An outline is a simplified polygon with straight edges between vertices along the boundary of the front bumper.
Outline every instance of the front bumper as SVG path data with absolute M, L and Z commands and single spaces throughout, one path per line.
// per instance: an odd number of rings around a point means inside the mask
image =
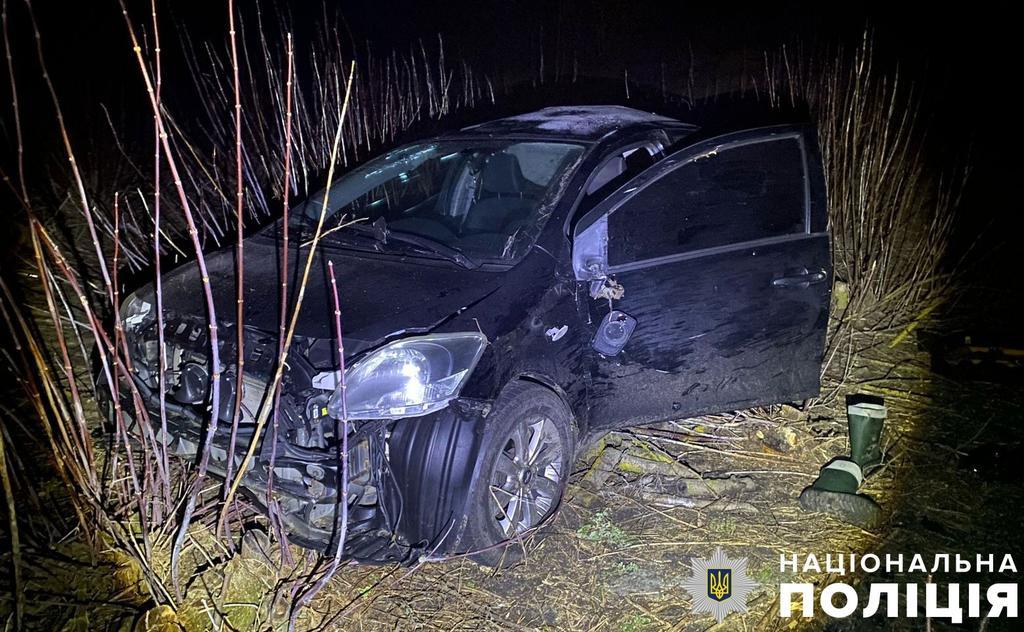
M 424 555 L 441 556 L 457 552 L 464 520 L 464 504 L 479 452 L 483 417 L 490 411 L 490 403 L 473 400 L 455 400 L 446 408 L 430 415 L 405 420 L 371 420 L 351 423 L 348 439 L 348 524 L 342 557 L 365 563 L 413 563 Z M 306 548 L 333 551 L 338 542 L 342 460 L 340 448 L 312 449 L 291 444 L 268 422 L 239 490 L 266 511 L 269 499 L 291 540 Z M 140 379 L 134 382 L 146 406 L 149 422 L 159 441 L 166 441 L 170 453 L 188 461 L 195 459 L 205 421 L 191 408 L 166 400 L 167 435 L 161 431 L 159 398 Z M 231 426 L 221 421 L 212 440 L 208 471 L 219 478 L 225 477 Z M 255 431 L 254 424 L 239 424 L 234 453 L 235 468 L 239 467 Z M 129 384 L 122 383 L 119 389 L 123 411 L 134 411 Z M 142 429 L 129 414 L 123 413 L 132 428 Z

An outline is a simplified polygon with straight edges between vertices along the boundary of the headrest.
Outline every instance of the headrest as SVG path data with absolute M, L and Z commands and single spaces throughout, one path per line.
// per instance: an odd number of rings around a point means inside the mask
M 626 160 L 619 155 L 608 160 L 592 178 L 587 190 L 588 195 L 594 193 L 626 171 Z
M 524 190 L 524 179 L 518 160 L 514 155 L 506 153 L 498 153 L 488 157 L 482 171 L 482 189 L 486 192 L 500 194 L 512 194 L 521 195 Z

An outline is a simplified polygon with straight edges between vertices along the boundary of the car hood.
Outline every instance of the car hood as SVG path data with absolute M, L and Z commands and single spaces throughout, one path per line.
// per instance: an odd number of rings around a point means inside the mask
M 347 355 L 400 333 L 429 331 L 463 309 L 484 299 L 502 284 L 506 273 L 463 269 L 449 263 L 410 257 L 395 258 L 344 250 L 320 248 L 314 256 L 295 333 L 308 338 L 335 338 L 334 306 L 327 263 L 333 262 L 341 310 L 341 320 Z M 244 302 L 246 326 L 268 332 L 278 332 L 281 279 L 280 270 L 280 243 L 263 235 L 245 240 L 244 253 Z M 205 315 L 205 301 L 197 264 L 193 262 L 175 270 L 163 278 L 164 309 L 172 313 Z M 206 259 L 218 321 L 227 325 L 235 322 L 237 292 L 235 254 L 232 248 L 208 254 Z M 288 267 L 289 292 L 294 306 L 308 248 L 290 248 Z

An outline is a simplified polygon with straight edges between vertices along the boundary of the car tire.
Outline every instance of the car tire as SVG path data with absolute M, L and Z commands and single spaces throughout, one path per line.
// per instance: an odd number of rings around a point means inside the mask
M 507 566 L 520 560 L 524 554 L 522 536 L 536 529 L 555 513 L 564 493 L 574 456 L 576 432 L 571 411 L 556 393 L 536 383 L 517 381 L 506 387 L 487 420 L 484 440 L 480 452 L 479 474 L 466 504 L 467 523 L 463 542 L 474 560 L 486 566 Z

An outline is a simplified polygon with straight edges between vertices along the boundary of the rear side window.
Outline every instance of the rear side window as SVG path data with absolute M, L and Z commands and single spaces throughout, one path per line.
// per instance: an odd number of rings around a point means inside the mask
M 609 241 L 608 250 L 609 264 L 613 266 L 660 257 L 762 239 L 806 232 L 807 193 L 803 149 L 799 139 L 791 137 L 752 142 L 727 148 L 684 164 L 653 181 L 611 213 L 608 227 Z

